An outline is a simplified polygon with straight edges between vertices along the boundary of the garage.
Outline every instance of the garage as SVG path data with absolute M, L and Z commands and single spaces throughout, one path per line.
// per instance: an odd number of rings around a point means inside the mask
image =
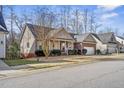
M 108 47 L 108 53 L 115 53 L 116 52 L 116 48 L 110 47 Z
M 88 50 L 87 51 L 86 55 L 91 55 L 95 54 L 94 47 L 85 47 L 83 48 Z
M 117 45 L 115 44 L 109 44 L 108 47 L 108 53 L 115 53 L 116 51 L 116 49 Z
M 86 55 L 94 55 L 95 54 L 96 46 L 96 42 L 91 33 L 84 33 L 86 34 L 79 35 L 76 37 L 75 37 L 77 41 L 75 45 L 75 49 L 82 50 L 83 49 L 87 49 L 87 51 Z

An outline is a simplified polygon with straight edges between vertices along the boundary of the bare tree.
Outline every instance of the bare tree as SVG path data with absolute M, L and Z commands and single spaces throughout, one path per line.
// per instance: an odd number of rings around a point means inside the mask
M 8 17 L 10 20 L 10 30 L 11 34 L 10 32 L 11 43 L 13 43 L 15 39 L 14 32 L 14 7 L 12 6 L 8 6 L 8 8 L 10 11 L 10 16 Z
M 79 31 L 79 10 L 76 10 L 75 13 L 75 18 L 76 16 L 75 21 L 75 25 L 77 34 L 81 33 Z
M 40 8 L 40 10 L 35 11 L 37 12 L 37 16 L 36 17 L 38 18 L 35 18 L 39 20 L 36 20 L 37 26 L 38 24 L 38 29 L 39 31 L 37 32 L 40 32 L 38 36 L 40 42 L 42 47 L 42 49 L 44 53 L 46 58 L 48 58 L 48 56 L 49 56 L 51 51 L 50 48 L 50 39 L 48 33 L 48 32 L 52 30 L 52 24 L 53 26 L 55 19 L 54 21 L 55 17 L 54 13 L 45 8 Z M 43 26 L 43 30 L 42 28 Z
M 84 32 L 87 33 L 88 23 L 88 10 L 86 8 L 84 11 L 83 18 L 83 22 Z
M 94 12 L 91 12 L 90 19 L 90 32 L 94 32 L 94 27 L 95 19 Z
M 72 14 L 73 17 L 70 22 L 71 22 L 71 27 L 74 32 L 78 34 L 81 34 L 83 30 L 83 28 L 81 18 L 81 11 L 80 13 L 79 9 L 77 9 L 73 11 Z
M 14 20 L 15 24 L 18 28 L 20 31 L 21 34 L 23 31 L 24 25 L 29 22 L 31 23 L 32 21 L 31 16 L 27 15 L 26 13 L 27 13 L 25 9 L 24 11 L 19 17 L 15 12 L 14 15 Z M 28 12 L 28 14 L 29 14 L 29 13 Z
M 70 6 L 62 6 L 60 10 L 60 23 L 61 27 L 63 27 L 67 30 L 69 30 L 69 25 L 70 17 L 70 13 L 71 9 Z

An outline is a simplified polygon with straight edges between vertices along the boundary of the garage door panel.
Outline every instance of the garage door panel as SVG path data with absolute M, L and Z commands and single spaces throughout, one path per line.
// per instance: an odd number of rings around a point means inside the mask
M 83 48 L 88 50 L 87 51 L 86 55 L 91 55 L 95 54 L 94 47 L 85 47 Z

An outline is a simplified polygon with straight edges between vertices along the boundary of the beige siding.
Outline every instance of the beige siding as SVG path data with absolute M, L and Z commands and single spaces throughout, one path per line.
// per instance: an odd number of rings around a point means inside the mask
M 93 36 L 96 41 L 96 50 L 100 49 L 99 50 L 104 54 L 106 53 L 107 48 L 107 44 L 104 44 L 99 40 L 95 37 Z
M 20 45 L 21 51 L 20 52 L 25 54 L 26 53 L 34 53 L 35 49 L 35 39 L 31 31 L 30 32 L 27 26 L 26 28 L 22 38 Z M 29 41 L 29 47 L 28 49 L 27 44 Z
M 54 49 L 60 49 L 60 41 L 54 41 Z
M 83 41 L 85 42 L 89 42 L 96 43 L 96 42 L 92 36 L 90 35 Z

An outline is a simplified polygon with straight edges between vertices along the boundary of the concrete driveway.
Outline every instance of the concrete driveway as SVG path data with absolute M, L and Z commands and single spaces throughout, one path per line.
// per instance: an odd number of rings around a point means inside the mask
M 0 61 L 0 71 L 3 70 L 10 70 L 11 68 L 1 60 Z
M 31 75 L 23 76 L 24 77 L 11 78 L 0 80 L 0 87 L 24 87 L 22 88 L 29 87 L 41 87 L 41 88 L 45 87 L 50 88 L 54 87 L 67 88 L 82 88 L 86 87 L 94 88 L 95 87 L 100 88 L 98 87 L 105 88 L 109 88 L 113 87 L 113 88 L 117 87 L 121 87 L 124 88 L 124 61 L 108 61 L 104 62 L 100 62 L 84 65 L 80 65 L 71 67 L 63 68 L 60 69 L 47 72 L 37 73 Z

